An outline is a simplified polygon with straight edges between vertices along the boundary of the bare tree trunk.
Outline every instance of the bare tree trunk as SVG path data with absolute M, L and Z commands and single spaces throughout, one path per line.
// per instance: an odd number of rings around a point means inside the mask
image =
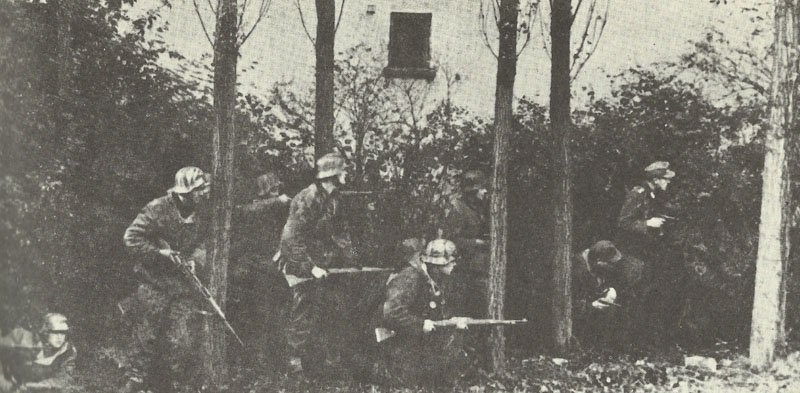
M 327 153 L 332 151 L 334 146 L 334 57 L 335 25 L 336 21 L 335 0 L 316 0 L 317 25 L 315 45 L 316 58 L 315 119 L 315 156 L 318 158 Z
M 208 282 L 209 289 L 224 311 L 227 292 L 227 274 L 230 252 L 230 244 L 234 173 L 234 151 L 236 139 L 235 124 L 236 94 L 236 70 L 238 58 L 237 29 L 237 0 L 220 0 L 218 4 L 217 24 L 214 51 L 214 107 L 216 115 L 216 125 L 212 142 L 213 156 L 212 164 L 214 185 L 212 189 L 213 213 L 213 237 Z M 204 373 L 212 390 L 218 391 L 227 378 L 226 345 L 226 330 L 218 318 L 209 317 L 205 325 L 203 345 L 203 363 Z
M 787 160 L 787 139 L 793 123 L 793 103 L 797 64 L 795 14 L 797 5 L 794 0 L 777 0 L 775 4 L 775 53 L 772 78 L 769 125 L 766 136 L 759 238 L 750 344 L 750 362 L 755 369 L 765 369 L 772 364 L 776 347 L 782 340 L 785 309 L 784 290 L 784 271 L 787 253 L 786 230 L 788 219 L 786 205 L 789 192 Z
M 570 107 L 570 34 L 572 19 L 570 0 L 552 0 L 551 22 L 551 66 L 550 115 L 552 134 L 556 139 L 554 154 L 555 172 L 557 180 L 554 211 L 555 222 L 554 229 L 553 299 L 552 307 L 554 324 L 554 342 L 556 351 L 561 352 L 566 350 L 572 336 L 571 262 L 572 246 L 572 192 L 571 187 L 572 175 L 569 148 L 571 130 Z
M 509 139 L 514 126 L 513 111 L 513 94 L 516 71 L 516 47 L 518 0 L 502 0 L 500 5 L 498 66 L 496 78 L 495 115 L 494 167 L 491 204 L 491 248 L 488 291 L 489 299 L 489 318 L 503 319 L 503 314 L 506 278 L 507 212 L 507 174 L 509 151 Z M 501 328 L 495 327 L 492 331 L 490 342 L 493 368 L 496 373 L 502 373 L 505 368 L 505 338 Z

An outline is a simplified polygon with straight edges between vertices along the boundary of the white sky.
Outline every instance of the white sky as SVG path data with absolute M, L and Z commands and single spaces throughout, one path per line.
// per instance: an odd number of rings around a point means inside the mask
M 756 0 L 732 0 L 717 7 L 707 0 L 611 0 L 608 24 L 598 49 L 574 84 L 577 104 L 583 102 L 580 87 L 590 86 L 601 96 L 608 93 L 608 74 L 613 75 L 636 65 L 666 60 L 676 60 L 681 54 L 691 50 L 690 40 L 699 39 L 707 26 L 716 25 L 734 39 L 742 39 L 748 36 L 753 27 L 741 11 L 741 7 L 754 6 L 764 2 Z M 241 67 L 249 69 L 239 75 L 242 92 L 266 94 L 276 81 L 291 79 L 303 87 L 310 87 L 313 82 L 313 48 L 303 33 L 293 0 L 274 0 L 268 15 L 242 50 Z M 169 24 L 169 30 L 164 36 L 165 41 L 186 57 L 199 60 L 203 54 L 211 54 L 211 48 L 204 36 L 190 0 L 172 0 L 172 8 L 163 10 L 162 16 Z M 537 102 L 546 103 L 549 84 L 549 60 L 540 43 L 535 41 L 519 59 L 516 90 L 516 95 L 533 97 Z M 489 69 L 490 61 L 483 61 L 483 70 L 474 71 L 470 83 L 470 70 L 460 70 L 468 79 L 460 88 L 454 100 L 477 113 L 487 115 L 493 106 L 494 71 Z M 381 1 L 347 0 L 345 7 L 345 22 L 349 12 L 360 12 L 361 3 L 381 3 Z M 312 35 L 314 11 L 312 0 L 302 0 L 307 18 L 311 19 Z M 145 0 L 138 3 L 137 10 L 159 3 L 159 0 Z M 251 70 L 248 66 L 254 61 L 260 63 Z M 337 44 L 337 51 L 347 49 Z M 202 60 L 210 64 L 211 57 Z M 468 21 L 477 25 L 477 15 L 474 21 Z M 446 36 L 448 32 L 435 32 Z M 260 0 L 249 0 L 254 4 Z

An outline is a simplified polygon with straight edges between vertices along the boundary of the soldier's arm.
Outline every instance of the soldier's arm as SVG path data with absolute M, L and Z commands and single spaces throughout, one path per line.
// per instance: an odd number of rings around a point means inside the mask
M 156 230 L 155 225 L 155 210 L 153 206 L 149 204 L 142 209 L 130 226 L 126 230 L 123 238 L 125 246 L 137 253 L 144 254 L 156 254 L 160 248 L 153 236 L 153 232 Z
M 411 313 L 411 307 L 414 301 L 415 296 L 419 290 L 419 283 L 411 277 L 402 274 L 390 281 L 387 290 L 387 298 L 383 306 L 383 318 L 386 323 L 387 327 L 398 332 L 411 335 L 419 335 L 423 334 L 423 327 L 424 319 Z
M 75 369 L 75 362 L 77 355 L 76 350 L 70 345 L 68 352 L 62 355 L 63 359 L 57 359 L 58 364 L 47 366 L 34 365 L 38 370 L 33 372 L 39 376 L 33 378 L 36 380 L 22 385 L 26 388 L 37 389 L 51 389 L 61 391 L 69 388 L 73 383 L 73 377 Z
M 297 195 L 292 202 L 292 206 L 289 218 L 287 220 L 287 225 L 290 225 L 292 232 L 286 240 L 294 257 L 289 260 L 294 265 L 289 268 L 294 272 L 306 276 L 310 276 L 313 268 L 324 256 L 321 249 L 313 233 L 319 218 L 319 209 L 318 204 L 307 194 L 303 193 Z
M 238 206 L 237 211 L 240 213 L 258 213 L 267 212 L 279 209 L 283 209 L 288 208 L 288 205 L 282 202 L 279 197 L 271 197 L 273 198 L 261 199 L 257 200 L 250 203 Z
M 629 191 L 626 196 L 625 201 L 621 209 L 618 224 L 624 231 L 643 234 L 648 234 L 648 228 L 646 223 L 647 217 L 643 217 L 644 213 L 643 211 L 645 195 L 645 190 L 640 187 L 637 187 Z

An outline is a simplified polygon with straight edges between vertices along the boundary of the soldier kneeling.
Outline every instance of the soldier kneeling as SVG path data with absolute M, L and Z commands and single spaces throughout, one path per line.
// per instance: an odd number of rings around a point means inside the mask
M 437 326 L 436 322 L 451 318 L 450 305 L 452 300 L 448 291 L 452 284 L 449 279 L 456 262 L 456 246 L 452 241 L 437 238 L 428 244 L 419 264 L 412 264 L 390 279 L 387 285 L 386 299 L 383 305 L 381 326 L 376 331 L 377 338 L 381 345 L 384 356 L 386 376 L 391 380 L 406 385 L 439 385 L 449 383 L 466 361 L 460 331 L 467 328 L 466 318 L 456 324 L 457 331 Z
M 644 266 L 643 262 L 635 258 L 621 254 L 611 241 L 599 241 L 579 254 L 574 264 L 574 293 L 577 337 L 590 343 L 614 349 L 623 349 L 632 343 L 632 334 L 636 333 L 636 321 L 640 315 L 640 298 Z

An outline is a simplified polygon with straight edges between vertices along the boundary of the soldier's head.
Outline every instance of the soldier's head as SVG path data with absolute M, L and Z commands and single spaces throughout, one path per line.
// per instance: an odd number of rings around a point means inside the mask
M 671 180 L 675 176 L 675 172 L 669 169 L 669 162 L 665 161 L 656 161 L 647 166 L 644 170 L 648 181 L 651 184 L 657 189 L 662 191 L 666 190 Z
M 622 259 L 622 255 L 612 242 L 607 240 L 602 240 L 597 242 L 589 248 L 588 256 L 587 257 L 590 267 L 597 273 L 605 274 L 612 270 L 615 265 Z
M 49 313 L 44 316 L 42 326 L 40 330 L 40 336 L 44 342 L 46 344 L 52 349 L 57 349 L 62 347 L 66 342 L 66 336 L 69 331 L 68 320 L 63 314 L 55 313 Z
M 445 239 L 436 239 L 429 242 L 422 257 L 422 261 L 426 264 L 429 272 L 440 273 L 447 275 L 451 274 L 456 265 L 457 254 L 456 250 L 456 246 L 452 241 Z
M 269 172 L 259 176 L 257 179 L 258 192 L 258 196 L 262 198 L 275 197 L 281 194 L 281 191 L 283 184 L 279 177 L 274 172 Z
M 347 171 L 345 158 L 341 155 L 337 153 L 328 153 L 317 160 L 316 164 L 317 172 L 316 179 L 322 182 L 330 182 L 335 185 L 342 185 L 346 184 Z
M 178 195 L 186 204 L 195 205 L 207 199 L 210 194 L 211 181 L 209 176 L 202 170 L 196 167 L 189 166 L 179 169 L 175 176 L 175 184 L 168 192 Z
M 467 196 L 478 201 L 483 201 L 487 200 L 488 194 L 489 181 L 486 175 L 481 170 L 470 170 L 465 172 L 464 172 L 461 178 L 461 185 L 462 189 Z

